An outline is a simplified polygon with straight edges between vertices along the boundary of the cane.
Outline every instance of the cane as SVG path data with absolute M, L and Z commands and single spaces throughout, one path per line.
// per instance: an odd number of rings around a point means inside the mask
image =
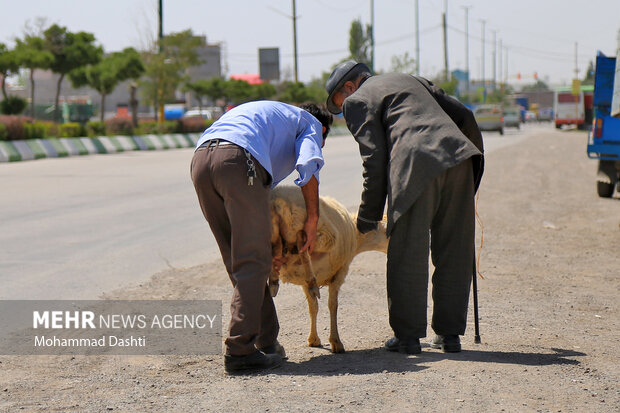
M 474 315 L 475 335 L 474 342 L 479 345 L 481 342 L 479 327 L 478 303 L 477 284 L 477 277 L 476 260 L 474 256 L 473 265 L 473 277 L 472 281 L 473 291 Z

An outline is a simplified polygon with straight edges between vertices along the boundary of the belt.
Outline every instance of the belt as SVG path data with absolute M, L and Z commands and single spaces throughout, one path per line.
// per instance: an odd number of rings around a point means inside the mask
M 231 145 L 235 145 L 234 143 L 221 139 L 212 139 L 204 142 L 201 146 L 202 147 L 215 147 Z

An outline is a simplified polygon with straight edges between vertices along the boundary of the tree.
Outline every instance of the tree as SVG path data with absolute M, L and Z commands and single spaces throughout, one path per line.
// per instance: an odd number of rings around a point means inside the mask
M 276 89 L 272 84 L 268 83 L 261 83 L 263 84 L 252 85 L 252 100 L 262 100 L 269 99 L 276 94 Z
M 243 80 L 230 79 L 226 82 L 225 91 L 225 95 L 226 99 L 236 105 L 252 100 L 253 96 L 252 86 L 247 82 Z
M 51 71 L 60 75 L 58 81 L 55 102 L 54 120 L 58 121 L 59 109 L 59 99 L 62 82 L 65 76 L 72 71 L 83 66 L 96 64 L 101 58 L 103 52 L 101 47 L 94 44 L 95 38 L 91 33 L 83 32 L 71 33 L 65 28 L 54 24 L 44 31 L 46 49 L 53 54 L 54 58 L 50 66 Z
M 392 72 L 409 74 L 413 75 L 416 71 L 416 64 L 415 59 L 409 56 L 409 52 L 405 52 L 402 56 L 392 56 L 391 61 L 391 70 Z
M 533 84 L 529 85 L 525 85 L 522 89 L 522 91 L 546 91 L 550 90 L 550 89 L 546 83 L 540 80 L 538 80 Z
M 45 40 L 41 37 L 31 35 L 27 35 L 22 39 L 17 39 L 15 49 L 17 61 L 20 67 L 29 69 L 31 104 L 31 116 L 35 118 L 35 88 L 34 71 L 37 69 L 46 69 L 50 68 L 54 58 L 51 52 L 45 49 Z
M 159 116 L 165 102 L 174 100 L 176 91 L 182 82 L 187 80 L 185 73 L 186 69 L 201 62 L 195 49 L 203 44 L 202 38 L 194 36 L 191 30 L 171 34 L 163 38 L 160 45 L 161 51 L 155 49 L 143 54 L 143 59 L 145 66 L 145 75 L 140 82 L 144 99 L 155 107 L 156 117 L 163 122 L 163 116 Z
M 278 96 L 278 99 L 285 102 L 296 104 L 306 102 L 311 100 L 311 95 L 305 85 L 301 82 L 284 82 L 283 88 Z
M 364 63 L 370 67 L 371 67 L 371 55 L 372 26 L 368 24 L 364 29 L 360 20 L 358 19 L 352 22 L 349 34 L 349 44 L 350 58 L 360 63 Z
M 581 83 L 583 85 L 594 85 L 594 74 L 595 74 L 593 61 L 590 61 L 587 68 L 585 76 Z
M 6 78 L 12 74 L 17 73 L 19 67 L 14 50 L 9 50 L 5 44 L 0 43 L 0 74 L 2 77 L 1 88 L 4 100 L 8 98 L 6 90 Z
M 105 102 L 106 96 L 112 92 L 120 82 L 129 79 L 135 79 L 140 77 L 144 71 L 144 67 L 141 60 L 140 56 L 136 50 L 132 48 L 127 48 L 120 52 L 116 52 L 104 57 L 101 61 L 94 65 L 85 66 L 72 71 L 69 76 L 74 87 L 79 87 L 87 85 L 98 91 L 101 96 L 100 122 L 104 122 Z

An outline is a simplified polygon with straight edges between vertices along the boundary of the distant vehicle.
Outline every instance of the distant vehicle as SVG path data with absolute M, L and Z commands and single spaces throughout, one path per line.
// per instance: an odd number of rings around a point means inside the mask
M 203 118 L 208 120 L 213 119 L 213 114 L 210 110 L 204 109 L 193 109 L 186 111 L 182 116 L 182 118 L 197 117 L 203 117 Z
M 597 178 L 597 190 L 599 197 L 609 198 L 613 195 L 614 189 L 620 180 L 620 118 L 612 117 L 611 110 L 614 88 L 614 77 L 616 72 L 617 58 L 607 57 L 599 52 L 596 58 L 594 93 L 594 112 L 593 127 L 589 134 L 587 150 L 589 158 L 599 159 Z
M 555 125 L 559 130 L 563 125 L 576 125 L 580 129 L 586 129 L 592 120 L 592 114 L 593 86 L 582 86 L 579 95 L 574 96 L 570 87 L 557 88 L 554 94 L 554 103 Z
M 537 118 L 535 112 L 531 111 L 526 111 L 525 114 L 525 121 L 528 122 L 533 122 L 537 120 Z
M 541 121 L 549 121 L 553 120 L 553 108 L 549 107 L 547 108 L 541 108 L 539 111 L 538 116 L 538 120 Z
M 520 130 L 521 118 L 520 111 L 520 107 L 514 106 L 509 107 L 505 107 L 503 111 L 504 113 L 504 127 L 515 127 Z
M 475 108 L 474 113 L 475 119 L 481 131 L 498 131 L 502 136 L 504 132 L 504 115 L 500 105 L 483 104 L 485 105 L 480 105 Z

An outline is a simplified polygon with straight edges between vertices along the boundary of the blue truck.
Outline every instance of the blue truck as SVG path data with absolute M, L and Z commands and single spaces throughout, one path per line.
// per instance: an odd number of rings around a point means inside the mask
M 599 51 L 596 58 L 594 93 L 593 101 L 594 109 L 593 125 L 588 137 L 587 153 L 589 157 L 599 160 L 597 176 L 597 190 L 599 197 L 613 197 L 615 187 L 620 191 L 620 146 L 620 118 L 611 116 L 611 108 L 614 89 L 614 82 L 616 63 L 616 58 L 606 56 Z

